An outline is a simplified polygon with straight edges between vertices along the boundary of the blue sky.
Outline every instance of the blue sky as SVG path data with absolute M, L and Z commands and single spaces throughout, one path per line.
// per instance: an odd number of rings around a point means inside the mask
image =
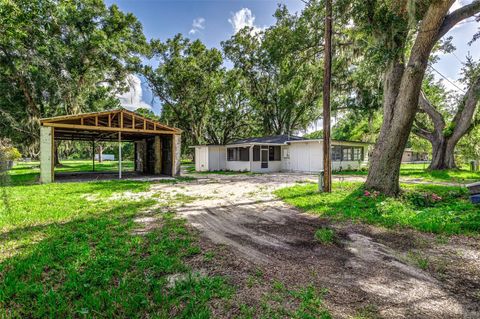
M 133 13 L 143 25 L 145 35 L 148 39 L 155 38 L 163 41 L 179 33 L 194 39 L 198 38 L 209 47 L 220 47 L 220 42 L 231 37 L 236 30 L 246 25 L 262 28 L 272 25 L 274 21 L 273 15 L 279 3 L 285 4 L 291 12 L 300 12 L 305 4 L 300 0 L 162 0 L 105 0 L 107 5 L 116 3 L 122 11 Z M 454 44 L 457 48 L 455 54 L 441 55 L 441 60 L 434 66 L 438 71 L 456 85 L 460 86 L 456 81 L 459 76 L 461 65 L 469 51 L 476 60 L 480 59 L 480 41 L 475 42 L 471 47 L 467 45 L 478 28 L 478 23 L 471 19 L 450 31 L 449 35 L 454 36 Z M 160 104 L 152 100 L 152 95 L 145 83 L 140 83 L 134 79 L 131 92 L 123 95 L 121 99 L 123 104 L 152 105 L 155 113 L 160 111 Z M 473 0 L 457 0 L 452 8 L 454 9 L 471 2 Z M 455 86 L 444 80 L 445 85 L 452 90 L 456 90 Z

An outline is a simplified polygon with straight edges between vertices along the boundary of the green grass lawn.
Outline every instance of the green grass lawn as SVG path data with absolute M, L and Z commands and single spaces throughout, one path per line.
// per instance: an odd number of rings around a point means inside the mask
M 176 217 L 169 207 L 176 204 L 180 205 L 194 199 L 188 196 L 170 196 L 162 208 L 154 198 L 168 195 L 156 192 L 153 196 L 142 196 L 142 192 L 148 191 L 153 182 L 118 180 L 96 182 L 37 184 L 31 184 L 39 170 L 30 163 L 16 166 L 12 171 L 9 179 L 3 178 L 0 190 L 0 318 L 208 318 L 212 316 L 211 304 L 225 302 L 226 308 L 234 302 L 235 287 L 224 277 L 200 274 L 187 263 L 194 255 L 214 263 L 211 252 L 200 250 L 198 236 L 187 227 L 185 221 Z M 265 295 L 256 308 L 238 304 L 238 318 L 251 318 L 256 317 L 331 318 L 323 305 L 323 292 L 310 287 L 293 290 L 275 283 L 272 294 Z M 135 219 L 145 216 L 156 219 L 157 226 L 144 235 L 136 233 L 142 226 Z M 88 164 L 70 162 L 61 169 L 76 171 L 83 168 L 87 170 Z M 292 302 L 298 303 L 298 309 L 286 310 Z M 117 196 L 125 192 L 139 195 L 126 197 Z M 270 300 L 274 296 L 276 305 L 271 305 Z M 181 183 L 185 179 L 179 178 L 176 182 Z M 172 276 L 180 278 L 172 282 Z
M 400 176 L 404 178 L 418 178 L 425 181 L 440 182 L 469 183 L 471 182 L 480 181 L 480 172 L 475 172 L 467 170 L 466 167 L 462 167 L 462 169 L 450 170 L 432 171 L 427 169 L 428 164 L 402 164 L 401 167 Z M 346 171 L 339 171 L 333 173 L 336 175 L 349 175 L 364 176 L 368 175 L 368 171 L 344 170 Z
M 32 162 L 18 162 L 9 172 L 10 182 L 15 185 L 20 185 L 30 183 L 35 183 L 39 181 L 40 169 L 40 163 L 36 161 Z M 61 167 L 56 167 L 54 172 L 92 172 L 92 160 L 63 160 L 61 163 Z M 95 172 L 113 172 L 118 171 L 118 161 L 105 161 L 102 163 L 95 162 Z M 133 171 L 134 167 L 133 161 L 122 161 L 122 171 Z
M 307 183 L 277 190 L 276 194 L 286 202 L 307 212 L 336 219 L 345 219 L 364 222 L 392 228 L 400 227 L 412 228 L 426 232 L 449 234 L 458 234 L 477 235 L 480 231 L 480 208 L 470 203 L 466 188 L 449 186 L 427 185 L 402 185 L 404 192 L 399 198 L 390 198 L 374 193 L 365 193 L 361 183 L 340 182 L 342 183 L 334 183 L 332 194 L 318 193 L 316 184 Z
M 197 244 L 197 237 L 187 229 L 184 220 L 174 218 L 174 214 L 153 209 L 154 199 L 145 197 L 117 198 L 111 195 L 126 192 L 140 192 L 148 190 L 151 184 L 147 182 L 129 181 L 113 181 L 78 183 L 56 183 L 45 185 L 19 185 L 33 174 L 39 174 L 23 165 L 19 165 L 11 172 L 14 185 L 4 185 L 0 189 L 0 317 L 36 318 L 93 317 L 109 318 L 113 317 L 134 318 L 158 317 L 199 318 L 209 317 L 211 300 L 231 296 L 232 289 L 222 277 L 196 276 L 185 261 L 192 256 L 202 253 Z M 148 216 L 158 218 L 159 226 L 146 235 L 135 235 L 134 230 L 142 226 L 133 220 L 145 212 L 149 211 Z M 169 277 L 173 274 L 186 274 L 181 280 L 169 285 Z M 174 201 L 184 201 L 189 199 L 172 197 L 170 204 Z M 79 168 L 73 162 L 63 169 Z

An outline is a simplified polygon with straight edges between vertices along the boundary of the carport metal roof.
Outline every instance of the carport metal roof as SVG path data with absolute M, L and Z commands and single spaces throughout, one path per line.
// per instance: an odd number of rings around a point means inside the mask
M 46 118 L 40 120 L 41 126 L 54 127 L 54 136 L 56 140 L 74 140 L 97 141 L 114 141 L 118 140 L 118 133 L 121 133 L 122 141 L 133 141 L 145 138 L 145 137 L 163 134 L 181 134 L 181 130 L 161 123 L 124 109 L 118 109 L 109 111 L 60 116 L 56 117 Z

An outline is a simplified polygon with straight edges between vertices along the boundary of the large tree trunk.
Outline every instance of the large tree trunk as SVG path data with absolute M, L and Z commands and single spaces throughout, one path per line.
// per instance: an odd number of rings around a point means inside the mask
M 99 157 L 98 162 L 101 163 L 103 162 L 103 146 L 100 144 L 98 147 L 98 153 Z
M 443 28 L 444 22 L 451 22 L 446 17 L 449 9 L 454 1 L 450 0 L 432 2 L 423 18 L 415 41 L 411 50 L 409 59 L 406 65 L 402 62 L 402 57 L 398 58 L 390 67 L 386 74 L 384 89 L 384 116 L 381 131 L 373 152 L 369 172 L 365 186 L 370 189 L 377 190 L 388 195 L 396 195 L 400 192 L 399 180 L 401 160 L 413 123 L 418 107 L 418 101 L 423 78 L 428 64 L 428 59 L 435 43 L 449 30 Z
M 428 169 L 432 170 L 436 170 L 451 169 L 456 168 L 456 165 L 454 155 L 454 151 L 456 144 L 451 141 L 445 137 L 441 136 L 430 141 L 432 145 L 432 159 Z
M 385 77 L 384 88 L 384 107 L 383 122 L 378 141 L 372 153 L 371 162 L 366 184 L 367 188 L 375 189 L 388 194 L 396 194 L 399 190 L 399 186 L 398 182 L 399 176 L 399 169 L 401 161 L 401 156 L 407 140 L 409 130 L 405 126 L 405 119 L 397 115 L 395 111 L 397 98 L 404 71 L 403 62 L 399 61 L 391 65 Z

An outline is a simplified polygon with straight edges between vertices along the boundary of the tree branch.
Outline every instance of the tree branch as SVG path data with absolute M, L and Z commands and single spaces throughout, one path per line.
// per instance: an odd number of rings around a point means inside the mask
M 429 141 L 433 141 L 434 137 L 433 133 L 430 132 L 425 129 L 420 127 L 416 119 L 412 128 L 412 132 L 416 135 Z
M 476 0 L 471 3 L 460 8 L 451 13 L 446 16 L 439 31 L 437 35 L 437 42 L 441 38 L 451 29 L 459 22 L 472 16 L 479 12 L 480 12 L 480 0 Z
M 459 106 L 457 112 L 452 121 L 454 125 L 454 131 L 452 135 L 452 139 L 460 139 L 469 129 L 473 122 L 474 115 L 480 98 L 480 75 L 472 84 L 465 95 L 462 102 L 464 107 Z
M 445 123 L 444 119 L 442 115 L 430 102 L 427 98 L 423 91 L 421 91 L 419 97 L 419 107 L 429 116 L 432 121 L 434 125 L 434 128 L 436 132 L 440 131 L 441 133 L 445 127 Z

